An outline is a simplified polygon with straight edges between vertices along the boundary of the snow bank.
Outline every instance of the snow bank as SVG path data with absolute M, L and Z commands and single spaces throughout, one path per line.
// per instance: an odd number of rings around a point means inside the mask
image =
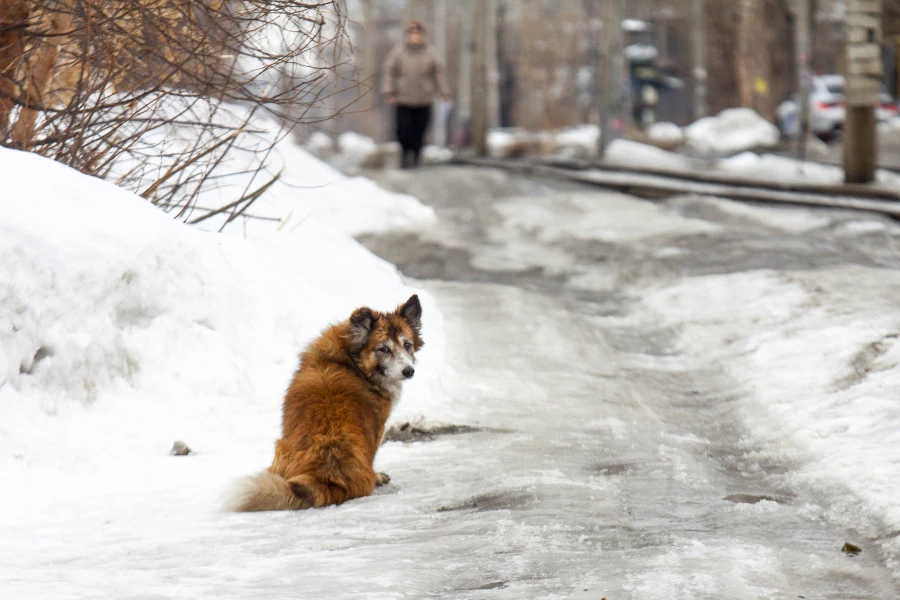
M 378 145 L 372 138 L 350 131 L 339 134 L 337 143 L 338 151 L 348 158 L 361 164 L 378 150 Z
M 303 148 L 315 156 L 318 157 L 332 153 L 336 150 L 336 145 L 331 136 L 323 132 L 314 132 L 303 144 Z
M 696 151 L 708 154 L 730 154 L 755 149 L 776 147 L 780 140 L 780 133 L 775 125 L 767 121 L 752 109 L 742 108 L 726 109 L 717 116 L 702 118 L 684 129 L 687 145 Z
M 272 119 L 258 114 L 253 115 L 241 106 L 224 104 L 211 106 L 206 109 L 215 113 L 217 122 L 235 127 L 243 127 L 248 131 L 239 138 L 239 150 L 233 150 L 225 161 L 208 173 L 209 184 L 199 195 L 197 206 L 190 214 L 191 220 L 232 202 L 261 187 L 277 174 L 281 177 L 246 211 L 246 215 L 226 224 L 227 214 L 204 221 L 200 227 L 217 232 L 224 224 L 226 232 L 249 238 L 264 236 L 278 230 L 292 231 L 299 223 L 308 221 L 352 235 L 397 230 L 412 230 L 429 227 L 436 221 L 435 212 L 412 196 L 386 191 L 367 178 L 347 176 L 314 156 L 300 145 Z M 208 131 L 200 134 L 195 127 L 176 122 L 144 134 L 140 142 L 150 154 L 161 156 L 155 161 L 121 160 L 109 178 L 114 180 L 132 171 L 133 180 L 128 189 L 145 189 L 170 167 L 162 154 L 163 150 L 180 149 L 195 144 L 200 136 L 206 145 L 215 141 L 207 138 L 224 132 Z M 362 136 L 342 138 L 341 143 L 359 154 L 366 144 Z M 274 151 L 266 156 L 267 169 L 260 175 L 254 175 L 265 149 L 274 143 Z M 164 118 L 179 107 L 163 104 L 155 118 Z M 328 142 L 320 136 L 313 141 L 316 147 L 327 146 Z
M 583 125 L 560 130 L 553 133 L 553 143 L 555 151 L 570 154 L 587 157 L 592 156 L 596 156 L 599 143 L 600 129 L 598 125 Z
M 493 129 L 488 131 L 486 142 L 489 155 L 493 157 L 508 157 L 516 154 L 518 147 L 530 144 L 533 136 L 523 129 Z
M 623 139 L 617 139 L 612 142 L 607 149 L 606 161 L 609 165 L 633 168 L 642 168 L 671 171 L 690 171 L 701 167 L 700 162 L 689 157 L 668 151 L 646 144 Z
M 801 161 L 788 157 L 772 154 L 759 155 L 752 152 L 744 152 L 724 159 L 697 159 L 639 142 L 621 139 L 612 141 L 608 149 L 606 162 L 614 166 L 652 169 L 677 173 L 727 175 L 768 183 L 835 185 L 843 183 L 844 173 L 842 167 L 809 161 Z M 876 186 L 891 189 L 900 188 L 900 176 L 889 170 L 879 169 L 876 173 Z
M 283 391 L 297 365 L 298 352 L 329 323 L 344 319 L 360 304 L 390 310 L 415 291 L 404 285 L 394 266 L 374 256 L 346 235 L 307 223 L 286 234 L 253 241 L 204 232 L 172 220 L 145 201 L 109 183 L 89 177 L 35 155 L 0 148 L 0 167 L 4 188 L 0 218 L 0 382 L 0 478 L 7 493 L 0 494 L 0 562 L 8 565 L 17 546 L 29 543 L 40 528 L 126 519 L 146 523 L 168 510 L 206 514 L 220 507 L 220 494 L 231 478 L 267 466 L 278 431 Z M 430 296 L 423 293 L 425 348 L 394 419 L 405 420 L 423 414 L 441 417 L 439 380 L 444 346 L 441 315 Z M 184 439 L 197 454 L 197 461 L 166 456 L 174 439 Z
M 695 357 L 700 365 L 732 365 L 727 372 L 746 399 L 739 404 L 740 418 L 749 428 L 742 438 L 743 460 L 748 471 L 764 469 L 766 464 L 791 464 L 783 483 L 786 488 L 809 485 L 823 497 L 836 499 L 829 505 L 807 507 L 811 518 L 824 518 L 865 535 L 885 552 L 890 568 L 900 578 L 900 545 L 894 533 L 900 529 L 900 415 L 895 392 L 900 384 L 900 335 L 897 330 L 900 315 L 895 298 L 900 291 L 900 276 L 895 271 L 852 266 L 793 273 L 754 272 L 690 278 L 643 296 L 662 321 L 682 329 L 681 350 Z
M 654 142 L 669 147 L 676 147 L 682 145 L 686 139 L 683 131 L 678 125 L 668 122 L 660 122 L 651 124 L 646 131 L 648 138 Z

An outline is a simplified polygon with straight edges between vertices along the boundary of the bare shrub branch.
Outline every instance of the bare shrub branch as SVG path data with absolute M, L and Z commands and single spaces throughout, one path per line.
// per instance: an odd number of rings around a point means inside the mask
M 345 17 L 337 1 L 305 2 L 246 0 L 1 0 L 0 5 L 0 145 L 33 151 L 93 175 L 107 177 L 187 220 L 200 193 L 240 180 L 245 201 L 258 171 L 269 181 L 277 180 L 266 163 L 274 145 L 294 127 L 331 118 L 346 108 L 332 103 L 342 84 L 336 72 L 350 59 L 345 47 Z M 284 129 L 271 132 L 273 121 Z

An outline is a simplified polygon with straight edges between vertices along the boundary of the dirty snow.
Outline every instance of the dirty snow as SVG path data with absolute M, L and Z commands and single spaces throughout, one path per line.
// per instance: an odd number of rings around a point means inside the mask
M 814 487 L 831 501 L 810 511 L 842 526 L 858 528 L 889 557 L 889 565 L 900 578 L 900 547 L 893 533 L 900 530 L 900 478 L 900 414 L 894 392 L 900 384 L 900 313 L 895 302 L 900 289 L 900 275 L 890 270 L 848 266 L 808 272 L 777 273 L 764 271 L 688 278 L 647 295 L 643 301 L 667 323 L 684 327 L 680 348 L 700 362 L 715 360 L 739 383 L 750 399 L 738 410 L 750 429 L 744 460 L 752 470 L 773 457 L 793 460 L 798 468 L 786 476 L 788 485 Z
M 719 230 L 714 224 L 673 215 L 653 203 L 622 194 L 611 193 L 600 196 L 582 193 L 563 194 L 545 202 L 525 202 L 514 199 L 497 205 L 496 209 L 504 217 L 504 227 L 534 236 L 537 241 L 545 244 L 570 239 L 587 239 L 613 242 L 636 241 L 643 238 L 665 235 L 678 236 L 700 234 Z

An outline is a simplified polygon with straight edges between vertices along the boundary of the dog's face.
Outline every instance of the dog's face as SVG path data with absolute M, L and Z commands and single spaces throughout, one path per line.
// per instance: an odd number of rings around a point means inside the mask
M 371 380 L 392 394 L 397 392 L 402 382 L 413 377 L 415 373 L 415 352 L 425 344 L 420 336 L 422 308 L 417 296 L 413 295 L 407 302 L 391 313 L 380 313 L 364 307 L 356 310 L 350 318 L 350 337 L 351 351 L 361 371 Z

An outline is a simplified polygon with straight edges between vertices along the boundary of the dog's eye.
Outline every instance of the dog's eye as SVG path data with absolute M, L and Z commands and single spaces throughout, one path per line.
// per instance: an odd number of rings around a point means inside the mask
M 404 344 L 404 348 L 408 351 L 411 351 L 413 347 L 413 345 L 408 341 L 407 340 Z
M 378 348 L 378 351 L 385 354 L 390 354 L 390 350 L 386 346 Z

